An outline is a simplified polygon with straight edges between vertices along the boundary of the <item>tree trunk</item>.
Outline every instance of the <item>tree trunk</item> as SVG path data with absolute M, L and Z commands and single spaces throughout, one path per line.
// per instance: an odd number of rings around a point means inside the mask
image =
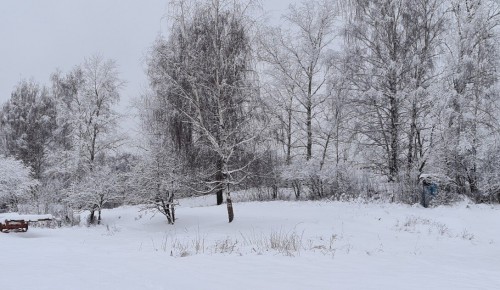
M 95 222 L 95 209 L 94 209 L 90 210 L 89 224 L 94 224 Z
M 223 163 L 220 159 L 217 163 L 217 167 L 216 178 L 218 188 L 216 192 L 216 195 L 217 205 L 219 205 L 223 204 L 223 191 L 222 182 L 224 178 L 223 171 L 222 173 L 223 167 Z
M 412 103 L 411 116 L 410 131 L 408 139 L 408 145 L 407 164 L 408 176 L 410 176 L 410 173 L 413 168 L 413 163 L 417 160 L 414 160 L 414 156 L 416 156 L 415 152 L 417 151 L 417 146 L 415 145 L 414 147 L 416 133 L 417 129 L 417 123 L 416 125 L 417 119 L 417 110 L 416 106 L 415 101 Z
M 296 195 L 296 200 L 299 200 L 301 195 L 301 181 L 295 180 L 293 180 L 292 183 L 292 187 L 294 191 L 295 197 Z
M 172 224 L 176 223 L 175 222 L 175 210 L 174 205 L 175 204 L 171 203 L 170 208 L 170 212 L 172 220 Z
M 168 224 L 173 224 L 173 220 L 174 221 L 172 217 L 171 204 L 170 205 L 168 199 L 166 204 L 165 201 L 162 197 L 161 199 L 161 205 L 165 215 L 167 219 Z
M 477 171 L 475 163 L 469 171 L 470 171 L 468 174 L 468 181 L 470 189 L 470 194 L 472 199 L 473 198 L 476 202 L 477 203 L 481 202 L 480 198 L 477 176 L 476 170 Z
M 223 202 L 223 190 L 221 189 L 216 192 L 217 205 L 221 205 Z
M 396 94 L 397 90 L 396 91 L 395 77 L 393 76 L 390 80 L 390 86 L 391 94 L 389 98 L 390 104 L 390 111 L 389 109 L 390 117 L 390 149 L 388 159 L 389 157 L 389 181 L 392 182 L 397 180 L 399 171 L 398 165 L 399 143 L 399 106 Z
M 306 118 L 307 134 L 307 145 L 306 160 L 310 160 L 312 156 L 312 99 L 311 101 L 312 96 L 309 96 L 308 100 L 307 101 L 307 106 L 306 110 L 307 114 Z
M 275 201 L 277 199 L 278 195 L 278 186 L 275 184 L 273 184 L 272 187 L 272 197 Z
M 290 165 L 291 160 L 291 156 L 292 138 L 292 112 L 291 108 L 290 108 L 287 113 L 288 114 L 287 127 L 287 138 L 286 143 L 287 141 L 286 148 L 286 165 Z
M 167 208 L 168 208 L 168 218 L 169 224 L 174 224 L 175 222 L 175 216 L 174 199 L 174 193 L 172 192 L 169 196 Z
M 325 144 L 323 149 L 322 156 L 320 164 L 320 169 L 321 171 L 323 167 L 327 156 L 328 147 L 329 145 L 332 133 L 331 132 L 327 135 Z M 337 163 L 338 165 L 338 162 Z
M 426 197 L 426 190 L 425 186 L 422 187 L 421 200 L 421 205 L 425 208 L 427 208 L 428 207 Z
M 230 224 L 233 220 L 234 218 L 234 212 L 231 198 L 229 190 L 227 193 L 227 199 L 226 199 L 228 215 L 229 222 Z
M 100 225 L 101 223 L 101 208 L 99 208 L 98 213 L 98 217 L 97 224 Z

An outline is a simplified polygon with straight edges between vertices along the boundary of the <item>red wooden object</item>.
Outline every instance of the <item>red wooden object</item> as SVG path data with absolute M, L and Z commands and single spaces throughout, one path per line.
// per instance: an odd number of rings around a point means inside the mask
M 0 231 L 6 233 L 10 232 L 11 230 L 16 231 L 26 232 L 28 229 L 28 222 L 27 222 L 24 220 L 7 220 L 3 223 L 0 223 Z

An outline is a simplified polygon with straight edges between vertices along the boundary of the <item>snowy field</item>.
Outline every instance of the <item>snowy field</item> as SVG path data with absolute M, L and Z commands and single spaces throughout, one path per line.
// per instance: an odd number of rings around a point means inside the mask
M 95 227 L 49 228 L 32 228 L 26 233 L 0 234 L 0 290 L 109 289 L 319 289 L 500 289 L 500 206 L 458 204 L 453 207 L 442 207 L 431 209 L 390 204 L 341 203 L 331 202 L 252 202 L 235 204 L 236 218 L 232 224 L 227 223 L 225 206 L 211 206 L 195 207 L 196 202 L 183 200 L 177 210 L 178 220 L 175 226 L 167 225 L 163 216 L 138 211 L 138 207 L 124 207 L 103 212 L 103 225 Z

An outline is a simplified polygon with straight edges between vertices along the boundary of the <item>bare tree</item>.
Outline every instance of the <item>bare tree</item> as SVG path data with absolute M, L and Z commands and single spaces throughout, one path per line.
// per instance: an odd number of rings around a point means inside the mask
M 314 133 L 314 120 L 322 109 L 322 105 L 328 97 L 327 83 L 329 74 L 332 67 L 329 60 L 331 47 L 336 34 L 335 25 L 337 10 L 333 1 L 308 1 L 298 5 L 291 5 L 288 13 L 283 16 L 285 21 L 282 28 L 268 28 L 262 35 L 260 42 L 260 59 L 266 66 L 265 72 L 268 79 L 266 95 L 269 100 L 268 105 L 273 109 L 279 108 L 275 116 L 279 122 L 279 128 L 283 130 L 282 134 L 277 135 L 285 146 L 286 162 L 290 163 L 292 147 L 299 146 L 305 147 L 306 161 L 313 157 Z M 303 136 L 294 137 L 298 131 L 303 132 Z M 302 144 L 296 146 L 297 141 Z

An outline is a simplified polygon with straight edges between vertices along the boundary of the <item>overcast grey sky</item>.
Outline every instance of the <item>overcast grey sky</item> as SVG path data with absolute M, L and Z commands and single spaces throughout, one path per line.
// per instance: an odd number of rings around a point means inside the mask
M 114 58 L 120 66 L 121 77 L 128 83 L 122 92 L 122 108 L 126 106 L 132 98 L 138 96 L 147 84 L 143 61 L 145 53 L 159 33 L 166 30 L 166 22 L 165 18 L 168 0 L 24 0 L 22 1 L 0 1 L 0 105 L 8 100 L 13 89 L 20 80 L 32 78 L 42 84 L 49 84 L 49 75 L 58 68 L 64 72 L 68 71 L 74 66 L 83 62 L 84 58 L 100 52 L 105 58 Z M 277 16 L 281 14 L 293 0 L 262 0 L 264 9 Z

